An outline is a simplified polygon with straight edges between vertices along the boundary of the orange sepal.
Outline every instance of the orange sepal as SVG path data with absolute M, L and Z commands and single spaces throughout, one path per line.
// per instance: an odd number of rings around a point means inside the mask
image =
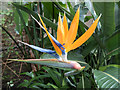
M 75 49 L 80 46 L 91 37 L 91 36 L 94 32 L 98 23 L 99 20 L 101 16 L 101 14 L 94 22 L 88 30 L 80 37 L 65 51 L 67 52 L 71 50 Z
M 38 15 L 43 26 L 51 42 L 57 53 L 57 54 L 61 56 L 62 55 L 62 51 L 60 49 L 55 43 L 52 39 L 47 30 L 45 25 L 42 20 L 39 14 Z
M 64 28 L 64 37 L 66 38 L 68 31 L 68 26 L 66 16 L 64 12 L 63 24 Z
M 59 13 L 58 25 L 57 34 L 57 38 L 58 42 L 61 42 L 59 43 L 63 45 L 65 43 L 65 39 L 64 35 L 65 37 L 64 32 L 65 32 L 64 29 L 60 15 Z
M 71 24 L 70 28 L 66 37 L 65 46 L 64 45 L 65 49 L 70 48 L 68 47 L 72 44 L 76 37 L 78 27 L 79 21 L 79 7 L 75 15 Z

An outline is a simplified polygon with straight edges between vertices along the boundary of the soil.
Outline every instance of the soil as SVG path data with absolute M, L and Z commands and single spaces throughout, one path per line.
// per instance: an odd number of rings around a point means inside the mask
M 25 79 L 29 80 L 30 78 L 26 76 L 22 75 L 20 75 L 20 73 L 25 72 L 27 72 L 31 70 L 31 68 L 29 68 L 29 64 L 18 62 L 14 62 L 6 60 L 9 58 L 22 58 L 23 55 L 22 54 L 15 44 L 12 40 L 5 32 L 5 31 L 0 32 L 2 33 L 2 48 L 0 48 L 0 53 L 2 53 L 1 57 L 2 55 L 2 88 L 8 88 L 6 89 L 13 88 L 11 87 L 17 88 L 18 85 L 24 81 L 24 79 Z M 6 13 L 1 15 L 0 18 L 1 16 L 3 20 L 3 18 L 5 19 L 3 24 L 2 25 L 14 38 L 16 40 L 20 39 L 20 36 L 17 34 L 16 33 L 14 29 L 15 29 L 15 23 L 13 21 L 13 14 L 12 12 L 7 15 Z M 5 3 L 6 2 L 2 3 L 2 11 L 7 10 L 8 10 L 8 13 L 11 8 L 12 10 L 12 7 L 8 6 L 8 3 L 7 2 Z

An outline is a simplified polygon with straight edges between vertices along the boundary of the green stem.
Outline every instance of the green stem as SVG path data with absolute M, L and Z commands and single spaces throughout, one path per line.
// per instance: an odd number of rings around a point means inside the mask
M 76 87 L 68 78 L 67 76 L 66 79 L 69 83 L 71 86 Z
M 84 77 L 82 73 L 82 80 L 83 90 L 84 90 L 85 86 L 84 88 Z

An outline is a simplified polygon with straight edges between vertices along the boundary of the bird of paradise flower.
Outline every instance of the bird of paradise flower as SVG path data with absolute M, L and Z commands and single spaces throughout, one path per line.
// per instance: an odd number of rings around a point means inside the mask
M 78 10 L 77 10 L 75 15 L 71 23 L 71 25 L 68 31 L 68 26 L 66 16 L 64 12 L 63 24 L 62 22 L 60 14 L 59 17 L 58 21 L 57 36 L 57 40 L 48 32 L 46 27 L 39 14 L 38 15 L 40 19 L 41 23 L 40 23 L 31 15 L 32 17 L 40 26 L 47 34 L 55 50 L 55 51 L 47 49 L 45 49 L 32 45 L 26 43 L 18 40 L 19 42 L 24 44 L 32 48 L 41 52 L 44 52 L 49 54 L 55 57 L 57 59 L 28 59 L 30 60 L 26 59 L 25 60 L 15 59 L 8 59 L 11 60 L 23 62 L 26 62 L 31 63 L 45 65 L 54 67 L 63 68 L 70 68 L 78 70 L 82 70 L 86 67 L 84 66 L 82 67 L 78 62 L 69 60 L 67 58 L 67 54 L 68 52 L 77 48 L 80 46 L 89 39 L 94 32 L 96 28 L 96 27 L 101 15 L 97 18 L 88 30 L 80 37 L 75 41 L 76 36 L 78 28 L 79 22 L 79 13 L 80 11 L 78 7 Z M 42 26 L 41 24 L 42 22 Z

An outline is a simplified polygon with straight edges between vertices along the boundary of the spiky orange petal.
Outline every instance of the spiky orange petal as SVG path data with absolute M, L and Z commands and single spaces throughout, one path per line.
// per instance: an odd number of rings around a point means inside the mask
M 75 15 L 71 24 L 70 28 L 66 37 L 65 46 L 64 45 L 65 49 L 70 48 L 68 47 L 72 44 L 76 37 L 78 27 L 79 21 L 79 7 Z
M 88 30 L 80 37 L 65 51 L 67 52 L 71 50 L 75 49 L 80 46 L 91 37 L 91 36 L 94 32 L 96 28 L 96 27 L 101 15 L 94 21 L 94 22 Z
M 64 32 L 65 32 L 64 29 L 61 18 L 60 13 L 59 15 L 58 23 L 57 36 L 57 40 L 63 45 L 65 42 L 65 38 L 64 35 L 65 37 Z
M 63 24 L 64 28 L 64 37 L 66 38 L 68 31 L 68 26 L 66 16 L 64 12 Z
M 40 21 L 41 21 L 44 28 L 51 42 L 57 53 L 57 54 L 61 56 L 62 55 L 62 51 L 60 49 L 55 43 L 52 39 L 47 30 L 46 27 L 41 18 L 40 15 L 38 15 L 40 19 Z

